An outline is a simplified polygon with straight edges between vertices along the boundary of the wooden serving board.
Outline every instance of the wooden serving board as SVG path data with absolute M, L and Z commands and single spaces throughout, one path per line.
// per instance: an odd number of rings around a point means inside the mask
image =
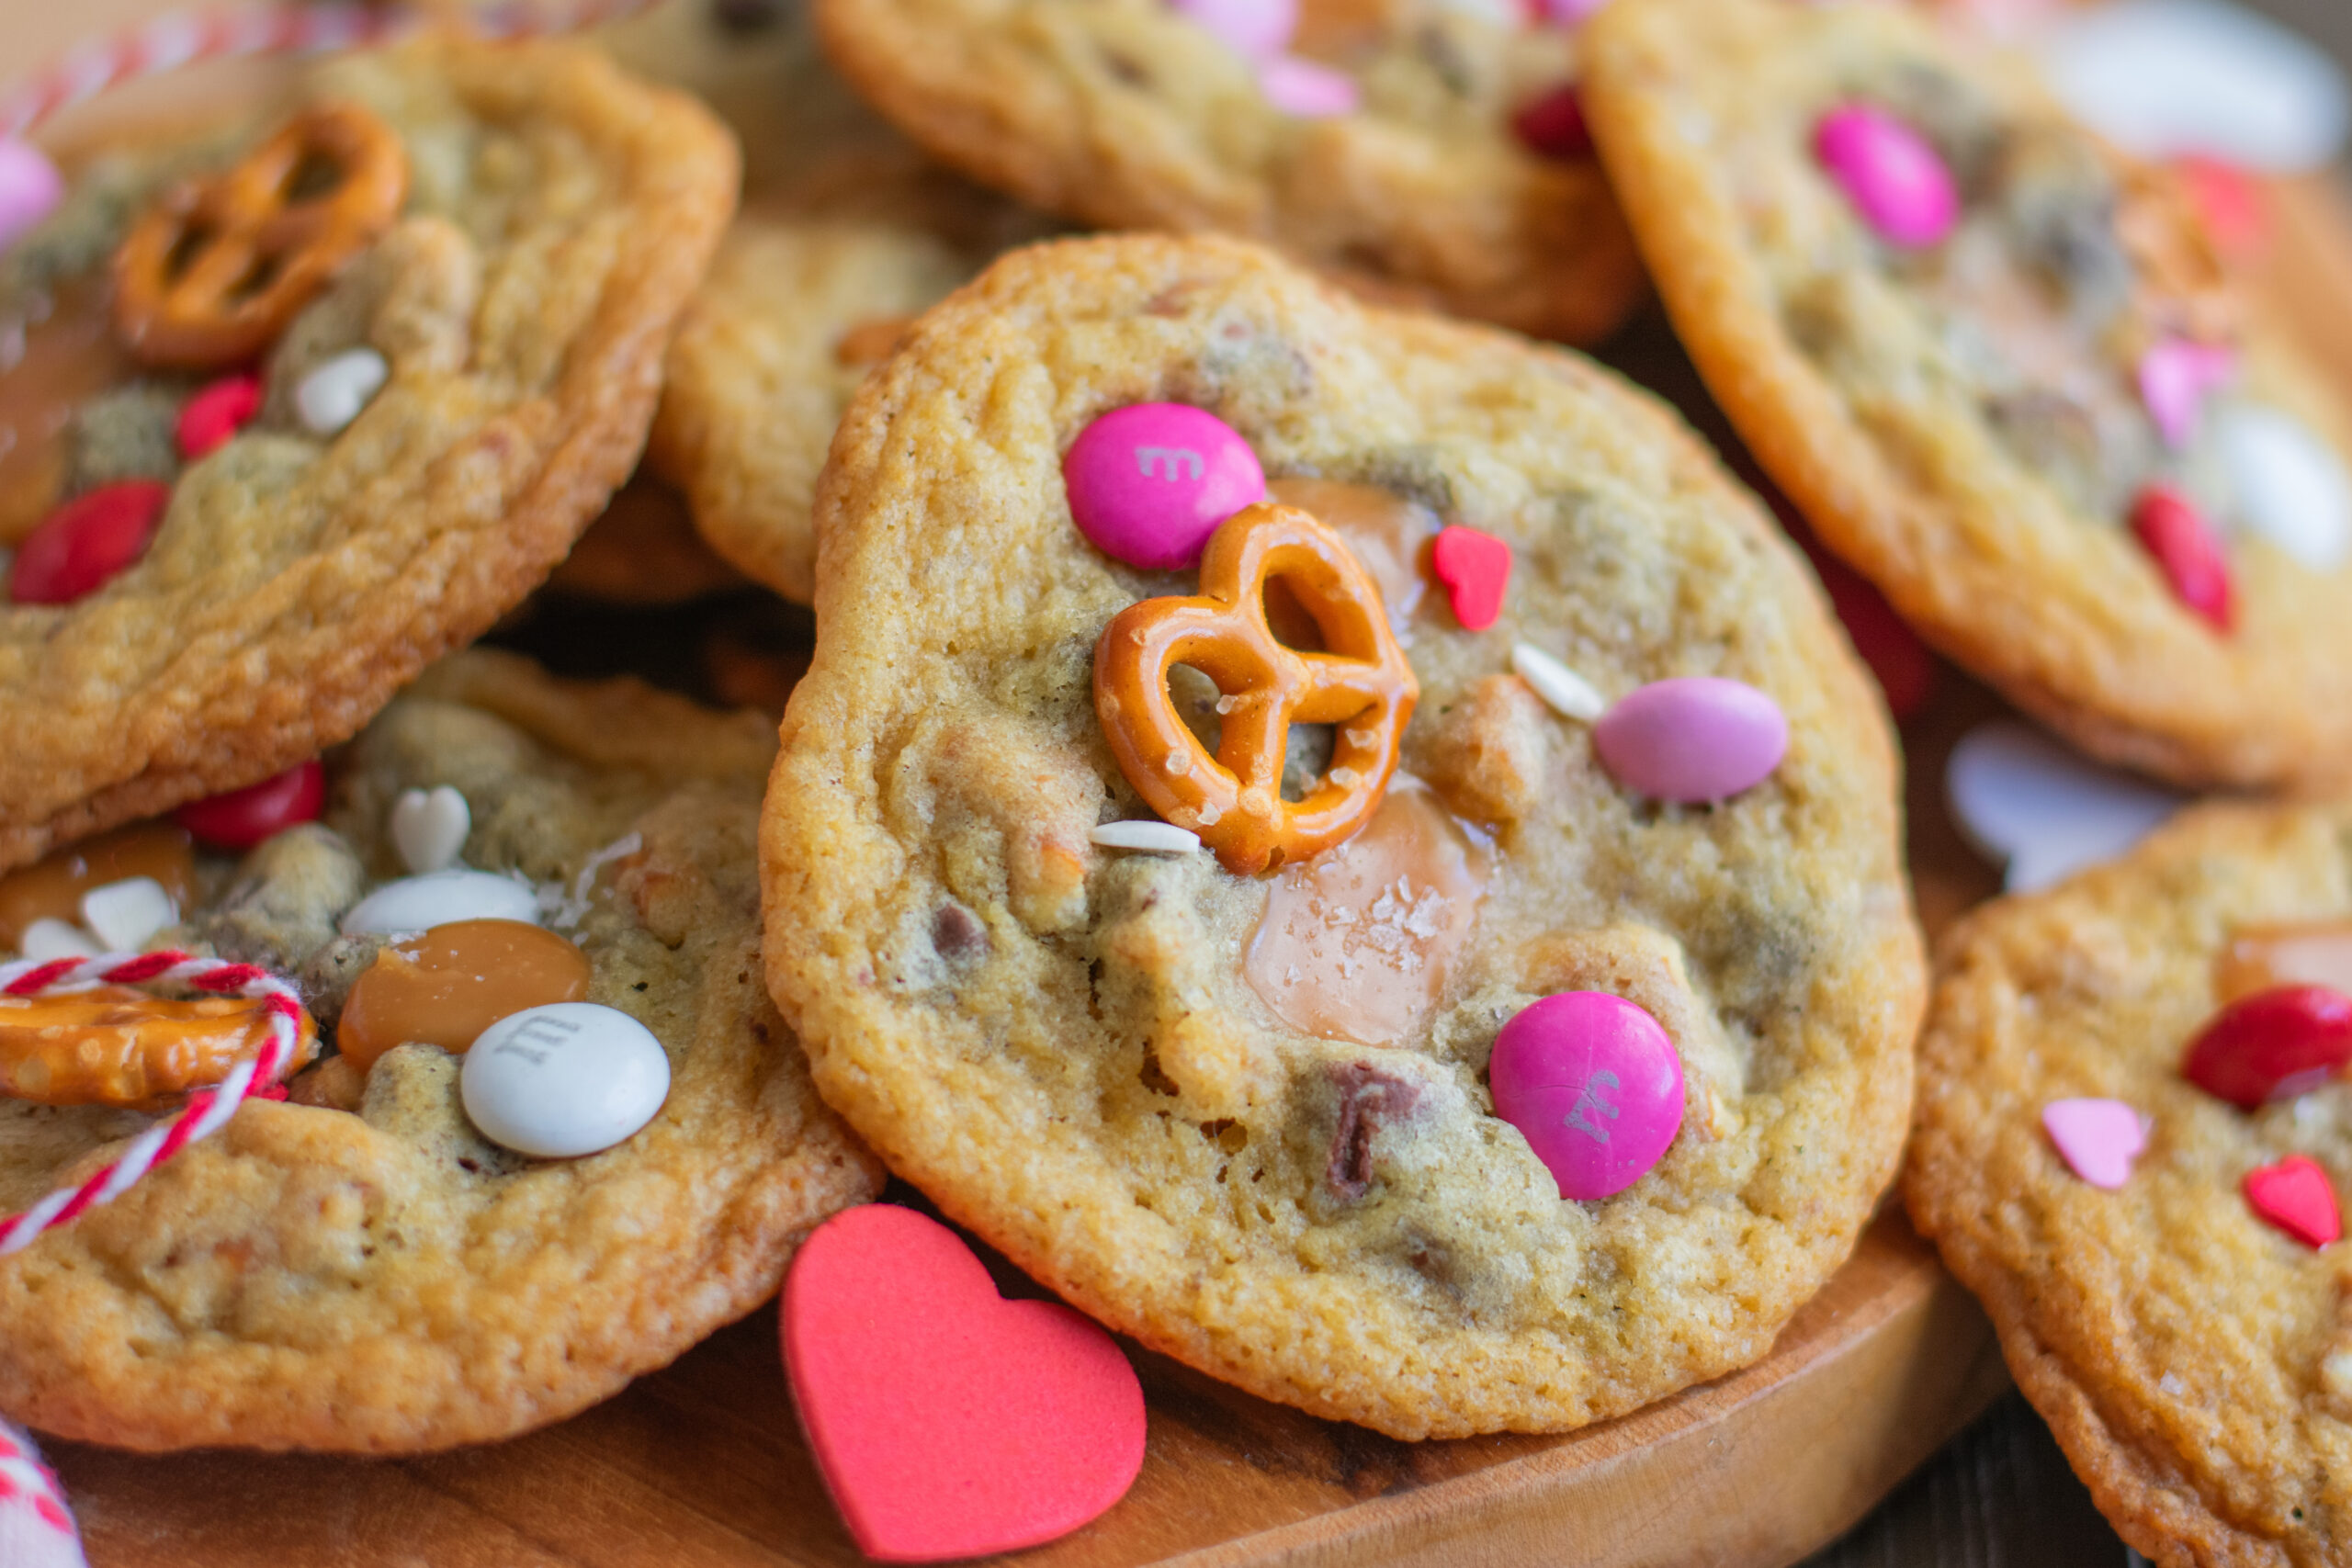
M 1780 1567 L 1834 1540 L 2008 1385 L 1987 1322 L 1891 1204 L 1826 1289 L 1797 1316 L 1770 1356 L 1746 1371 L 1578 1434 L 1405 1444 L 1263 1403 L 1129 1345 L 1148 1397 L 1148 1457 L 1131 1495 L 1092 1527 L 1017 1560 L 1038 1568 L 1381 1564 Z M 406 1461 L 364 1461 L 216 1453 L 149 1458 L 61 1442 L 50 1451 L 80 1515 L 93 1568 L 609 1568 L 656 1562 L 685 1568 L 760 1568 L 862 1563 L 825 1496 L 791 1411 L 768 1307 L 574 1420 L 504 1444 Z M 2001 709 L 1997 701 L 1947 670 L 1939 697 L 1908 730 L 1912 860 L 1922 916 L 1932 934 L 1997 889 L 1997 877 L 1959 839 L 1940 802 L 1944 758 L 1960 732 Z M 2316 181 L 2281 188 L 2274 293 L 2352 385 L 2352 223 L 2334 189 Z M 51 57 L 80 37 L 168 7 L 155 0 L 83 0 L 72 6 L 10 5 L 0 17 L 0 75 Z M 262 85 L 266 72 L 214 72 L 199 96 Z M 149 94 L 145 111 L 187 103 L 186 90 Z M 81 133 L 106 116 L 82 113 Z

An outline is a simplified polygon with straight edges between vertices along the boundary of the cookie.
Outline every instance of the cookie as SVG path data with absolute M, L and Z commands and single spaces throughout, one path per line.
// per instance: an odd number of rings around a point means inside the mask
M 325 64 L 306 79 L 298 110 L 204 144 L 114 160 L 0 263 L 0 318 L 39 321 L 0 407 L 73 412 L 44 429 L 48 472 L 18 467 L 0 487 L 35 486 L 42 524 L 17 547 L 0 627 L 0 864 L 22 863 L 53 845 L 273 773 L 350 736 L 427 661 L 482 632 L 545 576 L 631 469 L 651 415 L 667 335 L 731 211 L 736 159 L 725 131 L 684 98 L 637 85 L 585 45 L 429 41 Z M 290 199 L 333 216 L 294 224 L 318 243 L 229 270 L 273 203 Z M 255 360 L 262 372 L 238 417 L 196 421 L 190 411 Z M 130 528 L 130 547 L 95 563 L 88 554 Z M 196 424 L 210 445 L 188 461 Z
M 565 683 L 514 655 L 477 649 L 434 667 L 337 758 L 327 819 L 273 837 L 238 865 L 204 863 L 186 924 L 154 933 L 152 945 L 191 944 L 293 977 L 338 1051 L 295 1080 L 290 1103 L 246 1102 L 225 1130 L 158 1168 L 126 1192 L 0 1263 L 0 1409 L 47 1432 L 139 1450 L 214 1445 L 396 1453 L 493 1439 L 558 1419 L 611 1393 L 772 1295 L 797 1240 L 831 1212 L 876 1194 L 879 1168 L 814 1098 L 800 1051 L 761 986 L 753 844 L 759 792 L 773 746 L 766 719 L 709 711 L 633 682 Z M 466 865 L 539 903 L 538 945 L 575 943 L 588 968 L 582 999 L 640 1021 L 667 1057 L 670 1089 L 652 1122 L 605 1151 L 576 1159 L 534 1158 L 492 1140 L 477 1077 L 481 1055 L 405 1043 L 368 992 L 388 960 L 357 909 L 419 884 L 396 878 L 421 849 L 401 796 L 445 785 L 463 797 L 456 834 Z M 148 1122 L 137 1110 L 0 1100 L 0 1205 L 14 1213 L 74 1173 L 92 1169 Z M 506 1103 L 510 1120 L 550 1114 L 545 1098 Z
M 861 93 L 937 156 L 1029 204 L 1096 227 L 1230 232 L 1270 242 L 1306 262 L 1387 296 L 1405 296 L 1538 335 L 1587 344 L 1606 336 L 1642 293 L 1641 269 L 1605 182 L 1588 154 L 1574 89 L 1580 44 L 1564 26 L 1526 23 L 1519 10 L 1419 0 L 1317 0 L 1258 7 L 1122 0 L 820 0 L 817 13 L 830 55 Z
M 548 579 L 548 589 L 564 597 L 629 606 L 665 606 L 684 604 L 712 593 L 743 586 L 743 579 L 706 544 L 684 499 L 666 485 L 641 473 L 618 491 Z
M 741 571 L 793 601 L 807 604 L 814 589 L 813 491 L 832 432 L 862 377 L 890 352 L 903 322 L 938 300 L 1008 244 L 1046 233 L 1046 222 L 953 176 L 864 106 L 824 63 L 803 8 L 685 0 L 610 33 L 607 46 L 630 67 L 701 95 L 737 130 L 746 150 L 745 204 L 680 325 L 650 447 L 650 465 L 689 496 L 696 525 L 712 547 Z
M 1904 1190 L 1913 1217 L 1994 1318 L 2010 1370 L 2124 1539 L 2157 1563 L 2323 1563 L 2343 1560 L 2348 1480 L 2339 1459 L 2352 1409 L 2352 1285 L 2340 1244 L 2315 1247 L 2283 1228 L 2276 1181 L 2335 1212 L 2331 1188 L 2352 1178 L 2352 1106 L 2341 1078 L 2323 1069 L 2274 1102 L 2240 1110 L 2188 1077 L 2190 1045 L 2274 986 L 2352 983 L 2343 936 L 2352 917 L 2352 816 L 2342 807 L 2209 807 L 2186 815 L 2125 858 L 2043 893 L 1987 906 L 1948 937 L 1921 1049 L 1918 1122 Z
M 1406 1438 L 1567 1428 L 1627 1410 L 1753 1359 L 1844 1258 L 1895 1166 L 1924 977 L 1900 868 L 1888 726 L 1797 557 L 1668 412 L 1584 360 L 1488 330 L 1370 307 L 1241 242 L 1127 237 L 1017 251 L 930 314 L 852 405 L 820 489 L 817 653 L 789 707 L 761 835 L 770 987 L 808 1045 L 820 1090 L 903 1177 L 1038 1279 L 1111 1326 L 1252 1393 Z M 1160 615 L 1269 529 L 1295 532 L 1274 575 L 1295 592 L 1246 656 L 1329 687 L 1238 798 L 1155 811 L 1141 785 L 1223 777 L 1199 739 L 1127 767 L 1100 711 L 1099 660 L 1158 636 Z M 1637 1124 L 1671 1145 L 1614 1198 L 1566 1201 L 1566 1176 L 1491 1107 L 1487 1061 L 1500 1029 L 1550 993 L 1600 992 L 1645 1057 L 1530 1124 L 1547 1147 L 1576 1120 L 1611 1149 Z M 1599 734 L 1622 764 L 1658 760 L 1636 730 L 1679 691 L 1725 694 L 1781 722 L 1783 748 L 1713 807 L 1639 797 L 1599 761 L 1595 729 L 1548 706 L 1515 663 L 1571 706 L 1577 687 L 1615 697 Z M 1219 524 L 1202 567 L 1133 568 L 1089 543 L 1115 536 L 1102 493 L 1183 497 L 1263 466 L 1277 501 Z M 1289 829 L 1362 808 L 1362 832 L 1261 876 L 1225 869 L 1273 793 L 1263 768 L 1283 772 Z M 1174 725 L 1252 735 L 1265 693 L 1213 685 L 1204 647 L 1170 675 Z M 1247 578 L 1223 624 L 1254 625 Z M 1378 731 L 1402 731 L 1392 777 Z M 1321 640 L 1336 664 L 1291 663 Z
M 2342 614 L 2352 522 L 2345 412 L 2226 270 L 2177 175 L 2131 161 L 2066 118 L 2021 61 L 1895 7 L 1781 6 L 1764 0 L 1632 0 L 1599 17 L 1589 32 L 1588 95 L 1596 137 L 1678 331 L 1742 438 L 1831 549 L 1872 580 L 1928 640 L 2089 752 L 2190 785 L 2266 785 L 2330 778 L 2352 766 L 2352 663 Z

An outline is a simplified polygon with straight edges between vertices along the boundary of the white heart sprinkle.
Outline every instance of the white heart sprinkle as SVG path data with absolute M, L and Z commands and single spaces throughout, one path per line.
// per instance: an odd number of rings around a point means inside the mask
M 2352 111 L 2343 74 L 2326 55 L 2302 38 L 2242 6 L 2218 0 L 2124 0 L 2068 12 L 2042 39 L 2043 60 L 2062 99 L 2094 128 L 2141 155 L 2160 159 L 2194 152 L 2269 173 L 2319 168 L 2332 159 L 2344 140 Z
M 1094 844 L 1106 848 L 1152 853 L 1176 855 L 1199 852 L 1202 843 L 1197 834 L 1163 821 L 1137 819 L 1100 824 L 1091 830 L 1091 839 Z
M 465 796 L 452 786 L 441 785 L 430 790 L 408 789 L 400 795 L 390 812 L 389 833 L 402 862 L 411 873 L 421 874 L 446 870 L 456 863 L 470 829 L 470 810 Z
M 390 882 L 375 890 L 343 916 L 338 927 L 345 935 L 401 935 L 426 931 L 440 925 L 472 919 L 504 919 L 537 924 L 538 898 L 534 886 L 486 872 L 454 869 Z
M 1608 703 L 1591 684 L 1561 661 L 1531 644 L 1523 642 L 1515 644 L 1510 654 L 1513 671 L 1548 705 L 1565 716 L 1589 724 L 1595 723 L 1607 712 Z
M 1947 799 L 1962 831 L 1986 857 L 2006 863 L 2005 887 L 2011 892 L 2032 892 L 2129 850 L 2183 805 L 2183 797 L 2121 773 L 2097 765 L 2019 723 L 1997 722 L 1983 725 L 1962 739 L 1951 756 L 1946 777 Z
M 373 348 L 362 346 L 344 352 L 314 367 L 299 384 L 294 394 L 298 416 L 305 428 L 317 435 L 335 435 L 352 423 L 389 379 L 390 368 L 385 357 Z
M 668 1056 L 658 1040 L 635 1018 L 599 1004 L 572 1002 L 530 1008 L 497 1021 L 472 1043 L 460 1067 L 461 1098 L 468 1115 L 485 1138 L 523 1154 L 544 1158 L 576 1157 L 605 1149 L 635 1134 L 660 1111 L 671 1086 Z
M 2331 570 L 2343 564 L 2352 546 L 2352 480 L 2336 453 L 2301 422 L 2273 408 L 2251 403 L 2232 403 L 2222 413 L 2216 426 L 2217 442 L 2233 492 L 2232 519 L 2267 539 L 2298 561 L 2317 570 Z
M 62 958 L 83 959 L 99 956 L 103 950 L 78 926 L 54 918 L 44 917 L 32 922 L 20 937 L 19 947 L 23 958 L 47 963 Z
M 176 921 L 179 913 L 172 895 L 154 878 L 140 876 L 106 884 L 85 893 L 80 907 L 83 923 L 103 942 L 107 952 L 137 952 L 157 933 Z

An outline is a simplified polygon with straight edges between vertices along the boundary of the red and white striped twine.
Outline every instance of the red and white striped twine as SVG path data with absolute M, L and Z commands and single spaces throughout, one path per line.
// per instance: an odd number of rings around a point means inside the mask
M 311 54 L 391 42 L 441 17 L 441 14 L 414 7 L 367 6 L 338 0 L 326 4 L 263 4 L 166 15 L 113 36 L 79 45 L 47 69 L 0 92 L 0 139 L 19 137 L 58 112 L 119 85 L 202 62 L 282 53 Z M 652 5 L 656 0 L 501 0 L 449 14 L 478 37 L 506 39 L 570 32 L 617 20 Z
M 198 991 L 267 998 L 270 1035 L 257 1055 L 239 1061 L 220 1084 L 195 1093 L 179 1114 L 142 1134 L 122 1155 L 76 1187 L 58 1190 L 24 1213 L 0 1220 L 0 1258 L 19 1251 L 50 1229 L 68 1224 L 88 1209 L 119 1196 L 157 1165 L 221 1128 L 247 1099 L 269 1093 L 295 1059 L 304 1011 L 291 985 L 256 966 L 168 951 L 144 954 L 113 953 L 88 959 L 26 960 L 0 966 L 0 996 L 28 998 L 62 987 L 95 982 L 130 985 L 178 982 Z

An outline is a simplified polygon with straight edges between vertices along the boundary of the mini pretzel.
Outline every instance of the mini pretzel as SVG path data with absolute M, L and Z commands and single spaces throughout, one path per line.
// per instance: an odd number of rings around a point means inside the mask
M 175 190 L 152 208 L 132 229 L 115 255 L 115 324 L 133 355 L 150 365 L 204 369 L 257 357 L 350 259 L 391 225 L 406 199 L 408 159 L 396 132 L 368 110 L 345 104 L 307 108 L 221 177 Z
M 1097 714 L 1125 778 L 1164 818 L 1197 833 L 1228 870 L 1243 875 L 1310 856 L 1347 839 L 1376 810 L 1396 764 L 1400 738 L 1418 698 L 1418 684 L 1390 629 L 1378 587 L 1337 534 L 1310 514 L 1294 507 L 1261 502 L 1227 520 L 1212 536 L 1202 561 L 1200 597 L 1154 599 L 1132 605 L 1113 619 L 1096 646 L 1093 689 Z M 1286 803 L 1280 796 L 1288 728 L 1294 722 L 1338 726 L 1333 759 L 1323 782 L 1302 801 Z M 1223 693 L 1220 746 L 1213 758 L 1179 716 L 1168 694 L 1169 671 L 1179 662 L 1202 671 Z M 1279 579 L 1312 620 L 1329 652 L 1305 653 L 1283 645 L 1268 625 L 1265 599 L 1268 582 Z
M 256 1054 L 269 1034 L 272 1010 L 266 998 L 155 999 L 124 987 L 111 987 L 80 993 L 0 1001 L 0 1094 L 47 1106 L 97 1105 L 145 1110 L 188 1091 L 221 1081 L 240 1058 Z M 316 1049 L 315 1023 L 303 1014 L 293 1070 L 306 1063 Z

